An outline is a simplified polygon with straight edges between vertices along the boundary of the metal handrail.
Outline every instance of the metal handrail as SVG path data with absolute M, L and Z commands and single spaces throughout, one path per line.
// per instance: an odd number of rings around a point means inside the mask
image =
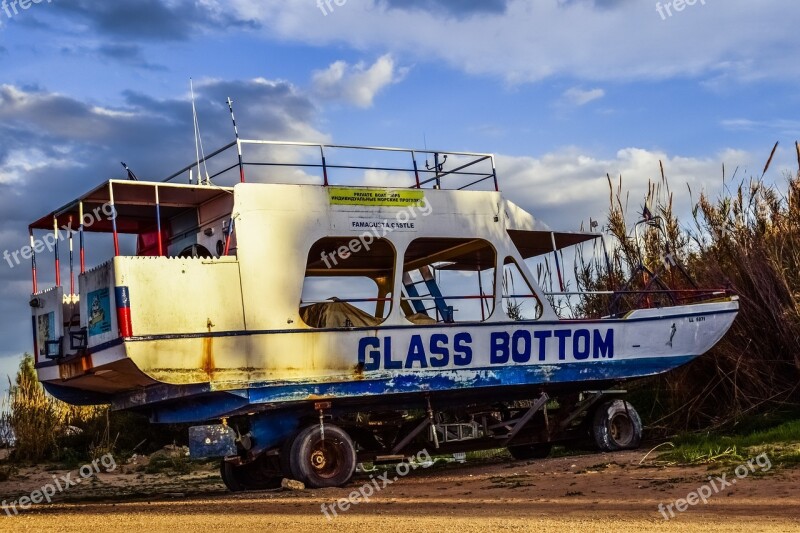
M 421 188 L 428 183 L 435 182 L 438 189 L 443 178 L 449 176 L 466 176 L 479 178 L 456 189 L 463 190 L 493 178 L 495 191 L 499 191 L 494 154 L 472 152 L 401 148 L 377 146 L 366 146 L 285 141 L 274 141 L 243 139 L 230 143 L 163 179 L 164 182 L 168 182 L 234 147 L 241 150 L 244 145 L 288 146 L 319 149 L 320 163 L 287 163 L 264 161 L 243 161 L 232 164 L 208 177 L 208 179 L 216 178 L 238 167 L 268 166 L 306 168 L 321 168 L 323 172 L 323 181 L 325 186 L 329 186 L 328 169 L 357 170 L 377 170 L 389 172 L 401 172 L 413 174 L 415 181 L 413 188 Z M 411 156 L 412 164 L 411 168 L 401 168 L 390 166 L 368 166 L 337 164 L 328 164 L 325 149 L 338 149 L 406 153 Z M 417 161 L 417 154 L 434 155 L 437 161 L 441 155 L 473 158 L 450 171 L 437 168 L 420 168 Z M 487 161 L 491 162 L 491 171 L 477 171 L 470 168 Z M 434 176 L 423 180 L 419 179 L 421 174 Z M 244 181 L 244 172 L 241 172 L 241 181 Z M 203 181 L 200 175 L 198 180 Z
M 733 292 L 727 289 L 677 289 L 673 290 L 617 290 L 595 291 L 579 291 L 557 292 L 545 292 L 544 295 L 551 296 L 588 295 L 604 295 L 627 294 L 678 294 L 682 293 L 697 294 L 704 294 L 716 296 L 719 295 L 727 295 Z M 514 298 L 535 297 L 535 295 L 512 295 L 503 297 Z

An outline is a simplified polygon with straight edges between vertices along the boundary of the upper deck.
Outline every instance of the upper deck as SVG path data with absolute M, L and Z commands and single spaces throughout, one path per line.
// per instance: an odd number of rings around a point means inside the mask
M 320 186 L 328 190 L 321 198 L 328 204 L 366 212 L 425 205 L 425 191 L 450 191 L 447 209 L 452 223 L 467 237 L 470 230 L 457 220 L 483 211 L 497 222 L 501 217 L 508 222 L 508 234 L 525 258 L 543 254 L 595 238 L 597 234 L 579 233 L 554 233 L 523 210 L 500 196 L 494 155 L 487 153 L 254 140 L 237 140 L 158 181 L 110 180 L 30 224 L 34 287 L 37 293 L 36 253 L 41 253 L 33 231 L 52 232 L 47 248 L 55 252 L 56 268 L 55 285 L 60 285 L 59 241 L 70 239 L 70 294 L 75 294 L 72 234 L 79 238 L 79 272 L 85 272 L 84 233 L 105 233 L 113 235 L 113 256 L 193 256 L 216 257 L 236 255 L 238 242 L 234 212 L 234 185 L 250 183 Z M 365 230 L 376 223 L 368 220 L 354 221 L 348 219 L 331 222 L 331 231 L 362 222 Z M 463 196 L 461 191 L 483 191 L 483 201 L 460 202 L 451 199 Z M 120 245 L 121 235 L 136 235 L 136 250 Z M 337 209 L 330 209 L 323 216 L 337 218 Z M 430 227 L 441 229 L 441 218 Z
M 474 190 L 498 191 L 499 187 L 493 154 L 464 152 L 255 140 L 237 140 L 160 180 L 138 181 L 131 172 L 128 180 L 112 179 L 35 221 L 29 227 L 33 243 L 33 230 L 53 231 L 57 237 L 60 230 L 79 233 L 113 233 L 116 256 L 120 254 L 118 234 L 138 235 L 151 245 L 140 242 L 136 255 L 177 255 L 183 250 L 173 251 L 165 240 L 163 221 L 174 220 L 187 213 L 198 211 L 198 227 L 203 226 L 202 211 L 217 203 L 230 214 L 232 203 L 223 199 L 233 196 L 233 185 L 240 183 L 278 183 L 299 185 L 344 186 L 360 186 L 405 189 Z M 233 228 L 225 228 L 231 234 Z
M 226 272 L 233 266 L 241 283 L 228 289 L 225 295 L 239 294 L 245 303 L 263 287 L 270 287 L 271 312 L 251 311 L 248 322 L 264 329 L 330 323 L 330 319 L 308 315 L 339 301 L 348 313 L 366 312 L 365 323 L 404 323 L 407 319 L 446 322 L 489 319 L 512 262 L 532 287 L 536 283 L 522 261 L 597 237 L 593 234 L 553 232 L 500 194 L 493 155 L 481 153 L 239 140 L 158 181 L 109 180 L 29 225 L 34 303 L 52 307 L 56 293 L 40 291 L 36 257 L 47 249 L 55 258 L 54 290 L 63 296 L 64 308 L 56 321 L 78 337 L 91 319 L 93 302 L 82 301 L 109 282 L 87 264 L 86 243 L 93 249 L 90 263 L 108 265 L 108 257 L 114 257 L 118 287 L 147 281 L 154 296 L 172 289 L 181 274 L 214 260 Z M 554 316 L 538 287 L 523 291 L 546 316 Z M 85 236 L 93 233 L 109 234 L 113 249 Z M 38 355 L 50 354 L 42 324 Z M 184 290 L 190 292 L 207 282 L 201 273 Z M 68 247 L 68 283 L 62 283 L 63 257 Z M 464 295 L 466 276 L 477 286 Z M 452 283 L 441 280 L 453 271 Z M 94 344 L 105 338 L 105 333 L 94 337 Z M 163 262 L 171 258 L 182 258 L 182 262 Z M 149 320 L 143 310 L 139 323 Z M 193 267 L 192 257 L 204 260 Z

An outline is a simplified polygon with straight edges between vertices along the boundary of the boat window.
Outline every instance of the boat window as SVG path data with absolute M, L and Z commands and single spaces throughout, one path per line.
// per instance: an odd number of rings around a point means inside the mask
M 420 238 L 414 241 L 408 247 L 404 262 L 403 282 L 404 292 L 401 302 L 403 312 L 408 320 L 417 324 L 480 321 L 488 319 L 494 310 L 494 276 L 496 261 L 496 252 L 489 242 L 479 239 Z
M 378 239 L 368 242 L 364 239 L 348 237 L 328 237 L 315 242 L 309 252 L 300 308 L 300 316 L 307 325 L 314 328 L 341 328 L 377 326 L 390 315 L 396 251 L 386 239 Z
M 542 304 L 523 275 L 516 261 L 509 256 L 504 262 L 502 283 L 503 287 L 502 298 L 503 309 L 512 320 L 535 320 L 541 318 L 543 311 Z

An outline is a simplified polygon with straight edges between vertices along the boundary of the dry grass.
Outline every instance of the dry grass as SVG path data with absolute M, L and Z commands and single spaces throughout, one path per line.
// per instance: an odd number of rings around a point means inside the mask
M 61 458 L 63 441 L 73 433 L 80 430 L 74 426 L 86 426 L 106 419 L 108 411 L 106 407 L 80 407 L 67 404 L 47 395 L 37 378 L 32 357 L 24 356 L 14 382 L 10 386 L 8 394 L 4 402 L 6 406 L 1 417 L 2 426 L 12 428 L 16 443 L 13 456 L 16 461 L 36 462 Z M 107 433 L 96 436 L 96 442 L 91 443 L 87 451 L 89 456 L 97 457 L 113 448 Z
M 660 289 L 662 283 L 672 289 L 692 289 L 692 282 L 675 266 L 665 267 L 665 249 L 691 273 L 701 288 L 729 288 L 740 296 L 741 312 L 729 333 L 710 353 L 690 364 L 648 384 L 655 396 L 652 425 L 668 430 L 723 426 L 745 415 L 797 401 L 800 382 L 800 174 L 784 176 L 785 188 L 767 184 L 763 179 L 770 167 L 775 151 L 774 147 L 762 175 L 737 182 L 725 176 L 727 193 L 715 200 L 702 193 L 693 206 L 693 218 L 688 226 L 681 224 L 673 212 L 672 195 L 662 166 L 660 182 L 650 184 L 645 204 L 653 215 L 661 220 L 661 231 L 652 225 L 640 225 L 639 240 L 632 235 L 627 196 L 621 178 L 615 182 L 609 177 L 611 207 L 607 229 L 614 243 L 609 250 L 608 262 L 603 258 L 576 262 L 576 278 L 580 290 Z M 609 296 L 591 296 L 582 299 L 577 311 L 593 316 L 606 315 L 612 302 Z M 616 303 L 623 310 L 643 303 L 637 294 Z M 798 163 L 800 168 L 800 144 L 796 144 Z M 645 265 L 656 277 L 641 269 Z

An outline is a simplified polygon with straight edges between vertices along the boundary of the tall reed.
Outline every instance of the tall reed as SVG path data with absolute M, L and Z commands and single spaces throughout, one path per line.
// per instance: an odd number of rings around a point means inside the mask
M 704 288 L 729 288 L 740 296 L 740 313 L 731 330 L 713 350 L 688 365 L 649 382 L 647 386 L 653 393 L 654 415 L 651 424 L 668 430 L 714 427 L 736 422 L 742 415 L 797 401 L 800 380 L 800 175 L 783 174 L 783 185 L 770 185 L 763 180 L 770 167 L 777 148 L 776 143 L 761 175 L 727 185 L 721 197 L 713 199 L 703 192 L 692 206 L 692 219 L 688 225 L 681 224 L 673 210 L 673 198 L 662 164 L 660 180 L 649 184 L 644 204 L 652 215 L 661 219 L 663 231 L 650 224 L 640 225 L 639 239 L 635 239 L 631 229 L 642 213 L 628 213 L 629 198 L 622 181 L 609 178 L 610 208 L 606 231 L 611 236 L 608 261 L 600 257 L 590 260 L 577 259 L 575 267 L 577 284 L 580 290 L 621 289 L 639 290 L 650 283 L 650 288 L 657 289 L 651 276 L 638 267 L 644 264 L 672 289 L 693 288 L 692 283 L 675 264 L 685 265 L 698 285 Z M 608 312 L 610 296 L 585 296 L 578 307 L 580 312 L 597 316 Z M 800 144 L 796 143 L 798 163 L 800 169 Z M 672 256 L 664 257 L 667 246 Z

